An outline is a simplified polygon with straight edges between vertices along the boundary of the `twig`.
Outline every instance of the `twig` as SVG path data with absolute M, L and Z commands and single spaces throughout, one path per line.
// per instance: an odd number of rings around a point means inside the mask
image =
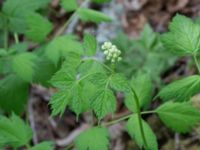
M 37 133 L 35 125 L 34 111 L 33 108 L 33 100 L 34 100 L 32 96 L 31 96 L 29 100 L 28 107 L 28 115 L 30 123 L 30 125 L 33 131 L 33 143 L 35 146 L 38 142 Z
M 88 124 L 84 124 L 82 125 L 78 128 L 73 131 L 66 137 L 62 139 L 57 140 L 56 143 L 58 146 L 63 146 L 61 147 L 65 146 L 70 145 L 73 141 L 80 133 L 90 127 L 89 126 Z

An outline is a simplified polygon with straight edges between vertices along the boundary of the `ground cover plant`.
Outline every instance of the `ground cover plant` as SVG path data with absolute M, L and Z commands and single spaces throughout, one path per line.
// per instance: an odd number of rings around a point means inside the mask
M 132 40 L 128 39 L 121 34 L 116 39 L 104 42 L 103 44 L 99 45 L 94 35 L 85 32 L 81 41 L 76 35 L 63 34 L 69 23 L 76 15 L 83 21 L 98 23 L 103 22 L 111 22 L 111 18 L 101 12 L 84 7 L 85 1 L 79 4 L 74 0 L 62 0 L 60 4 L 66 12 L 72 12 L 71 16 L 56 33 L 53 33 L 53 24 L 46 17 L 50 0 L 6 0 L 3 4 L 0 14 L 0 27 L 3 38 L 3 44 L 0 50 L 0 106 L 1 110 L 0 123 L 0 148 L 9 148 L 18 149 L 22 148 L 34 150 L 49 150 L 54 149 L 54 141 L 44 141 L 36 145 L 32 145 L 33 132 L 30 126 L 23 119 L 27 117 L 26 110 L 30 86 L 33 84 L 42 84 L 43 86 L 56 88 L 56 92 L 51 97 L 49 104 L 53 116 L 62 116 L 67 109 L 74 113 L 78 122 L 81 115 L 86 112 L 89 112 L 90 124 L 89 128 L 76 137 L 74 141 L 66 148 L 69 149 L 74 147 L 78 150 L 109 150 L 110 134 L 107 128 L 122 121 L 126 121 L 125 129 L 132 139 L 136 141 L 140 149 L 151 150 L 155 150 L 159 149 L 159 144 L 156 135 L 149 124 L 145 119 L 145 115 L 154 114 L 158 117 L 165 126 L 175 132 L 182 133 L 190 132 L 194 128 L 200 123 L 200 110 L 193 105 L 191 98 L 200 92 L 200 68 L 198 59 L 200 44 L 199 40 L 200 34 L 200 25 L 188 17 L 178 14 L 176 14 L 169 25 L 169 31 L 161 35 L 155 32 L 151 29 L 150 25 L 146 25 L 139 40 Z M 176 80 L 164 86 L 161 83 L 160 75 L 168 68 L 173 65 L 176 59 L 185 56 L 192 57 L 197 73 L 193 75 Z M 130 113 L 118 119 L 112 119 L 117 109 L 117 93 L 122 93 L 124 97 L 124 104 Z M 149 106 L 155 101 L 159 101 L 160 105 L 154 109 L 149 109 Z M 96 3 L 102 3 L 107 2 L 106 0 L 92 0 Z M 110 121 L 104 121 L 105 117 L 111 117 Z M 36 46 L 31 49 L 29 48 L 33 42 Z M 124 68 L 126 63 L 130 68 Z M 100 52 L 104 57 L 99 57 Z M 159 87 L 159 92 L 154 89 Z

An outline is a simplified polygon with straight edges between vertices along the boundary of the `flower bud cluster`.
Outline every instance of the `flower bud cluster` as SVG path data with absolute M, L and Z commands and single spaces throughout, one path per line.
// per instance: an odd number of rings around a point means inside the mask
M 104 54 L 105 54 L 107 60 L 111 60 L 112 63 L 113 61 L 113 63 L 117 61 L 119 61 L 123 58 L 120 57 L 121 51 L 114 45 L 110 42 L 104 42 L 103 46 L 102 44 L 102 49 L 104 50 Z

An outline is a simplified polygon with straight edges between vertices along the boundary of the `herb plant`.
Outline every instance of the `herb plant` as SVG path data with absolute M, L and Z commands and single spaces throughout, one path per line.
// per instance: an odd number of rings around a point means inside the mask
M 112 21 L 109 17 L 97 11 L 85 8 L 83 4 L 79 6 L 75 0 L 61 0 L 61 6 L 68 12 L 73 12 L 70 18 L 56 34 L 51 35 L 53 28 L 52 23 L 40 12 L 43 12 L 51 0 L 8 0 L 4 2 L 0 15 L 0 25 L 4 38 L 4 45 L 0 52 L 0 71 L 2 79 L 0 81 L 0 106 L 3 112 L 14 112 L 10 117 L 0 116 L 0 147 L 5 147 L 10 146 L 16 149 L 22 147 L 33 150 L 45 149 L 49 150 L 53 149 L 52 142 L 43 142 L 35 146 L 31 147 L 29 143 L 32 137 L 32 129 L 14 113 L 21 114 L 24 110 L 28 98 L 29 90 L 29 86 L 33 83 L 39 83 L 45 86 L 53 86 L 59 90 L 51 97 L 50 104 L 52 111 L 52 116 L 63 115 L 67 107 L 76 114 L 78 121 L 81 114 L 85 112 L 91 112 L 91 119 L 90 128 L 83 132 L 74 140 L 74 144 L 77 150 L 109 150 L 109 135 L 108 126 L 127 120 L 125 128 L 129 134 L 137 143 L 141 149 L 150 150 L 158 150 L 157 138 L 147 121 L 143 120 L 143 115 L 155 113 L 166 126 L 176 132 L 183 133 L 189 132 L 193 128 L 200 122 L 200 112 L 190 101 L 191 97 L 199 93 L 200 89 L 200 78 L 199 74 L 191 76 L 175 81 L 167 85 L 154 97 L 152 97 L 154 89 L 152 73 L 149 69 L 143 69 L 137 73 L 129 72 L 129 75 L 118 68 L 123 59 L 123 51 L 117 46 L 110 42 L 105 42 L 100 48 L 107 61 L 105 62 L 97 57 L 97 53 L 98 45 L 95 37 L 88 33 L 84 34 L 83 43 L 74 35 L 62 35 L 65 29 L 74 16 L 78 15 L 81 20 L 99 23 L 103 21 Z M 176 15 L 170 24 L 168 32 L 161 36 L 161 40 L 165 49 L 162 51 L 170 51 L 178 56 L 192 56 L 197 67 L 198 73 L 200 73 L 200 68 L 197 59 L 200 46 L 199 38 L 200 34 L 200 26 L 187 17 L 180 15 Z M 104 118 L 110 114 L 114 115 L 117 108 L 116 92 L 121 92 L 125 95 L 124 104 L 131 113 L 116 120 L 105 122 Z M 152 101 L 159 98 L 165 102 L 153 110 L 147 110 L 148 106 Z M 154 43 L 159 36 L 154 35 L 154 40 L 141 44 L 149 49 L 153 49 L 161 44 L 160 40 L 158 45 Z M 30 42 L 35 42 L 38 46 L 32 52 L 28 51 Z M 20 41 L 19 35 L 29 39 L 26 43 Z M 8 41 L 8 36 L 13 36 L 15 42 Z M 108 0 L 91 0 L 94 2 L 105 2 Z M 145 33 L 152 32 L 147 25 Z
M 189 131 L 200 122 L 200 111 L 192 105 L 189 99 L 200 91 L 199 75 L 193 75 L 173 82 L 161 89 L 161 90 L 153 99 L 152 96 L 153 86 L 151 77 L 148 72 L 133 76 L 131 80 L 128 80 L 124 74 L 116 71 L 116 67 L 121 60 L 121 52 L 116 46 L 109 42 L 106 42 L 101 46 L 106 59 L 110 62 L 105 64 L 95 57 L 88 54 L 90 52 L 96 53 L 96 42 L 94 42 L 94 37 L 91 36 L 91 39 L 87 37 L 83 44 L 85 44 L 84 55 L 74 55 L 65 60 L 60 70 L 55 74 L 51 80 L 52 85 L 58 88 L 58 92 L 54 94 L 50 102 L 53 111 L 51 115 L 62 115 L 67 107 L 77 114 L 77 119 L 82 112 L 89 111 L 95 114 L 98 122 L 91 123 L 91 128 L 79 135 L 74 142 L 78 150 L 107 150 L 109 146 L 108 141 L 109 133 L 106 127 L 123 120 L 127 120 L 126 129 L 130 136 L 136 141 L 140 148 L 143 148 L 147 150 L 156 150 L 158 147 L 156 136 L 149 125 L 142 117 L 144 115 L 153 113 L 157 114 L 163 123 L 174 131 L 181 133 L 185 133 Z M 198 70 L 199 66 L 196 60 L 199 48 L 198 39 L 200 32 L 200 26 L 188 18 L 180 15 L 176 15 L 170 25 L 170 31 L 162 35 L 161 39 L 166 49 L 177 54 L 193 56 L 195 62 Z M 115 93 L 118 92 L 123 92 L 125 96 L 125 104 L 132 113 L 129 115 L 110 122 L 102 122 L 103 118 L 109 114 L 114 114 L 117 103 Z M 154 110 L 143 111 L 143 108 L 159 96 L 165 103 Z

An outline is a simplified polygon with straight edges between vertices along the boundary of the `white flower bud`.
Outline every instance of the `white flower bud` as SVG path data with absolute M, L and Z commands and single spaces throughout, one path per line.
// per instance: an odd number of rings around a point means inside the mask
M 117 60 L 118 62 L 122 60 L 121 56 L 120 58 L 119 56 Z
M 111 62 L 114 63 L 115 61 L 115 59 L 111 59 Z

